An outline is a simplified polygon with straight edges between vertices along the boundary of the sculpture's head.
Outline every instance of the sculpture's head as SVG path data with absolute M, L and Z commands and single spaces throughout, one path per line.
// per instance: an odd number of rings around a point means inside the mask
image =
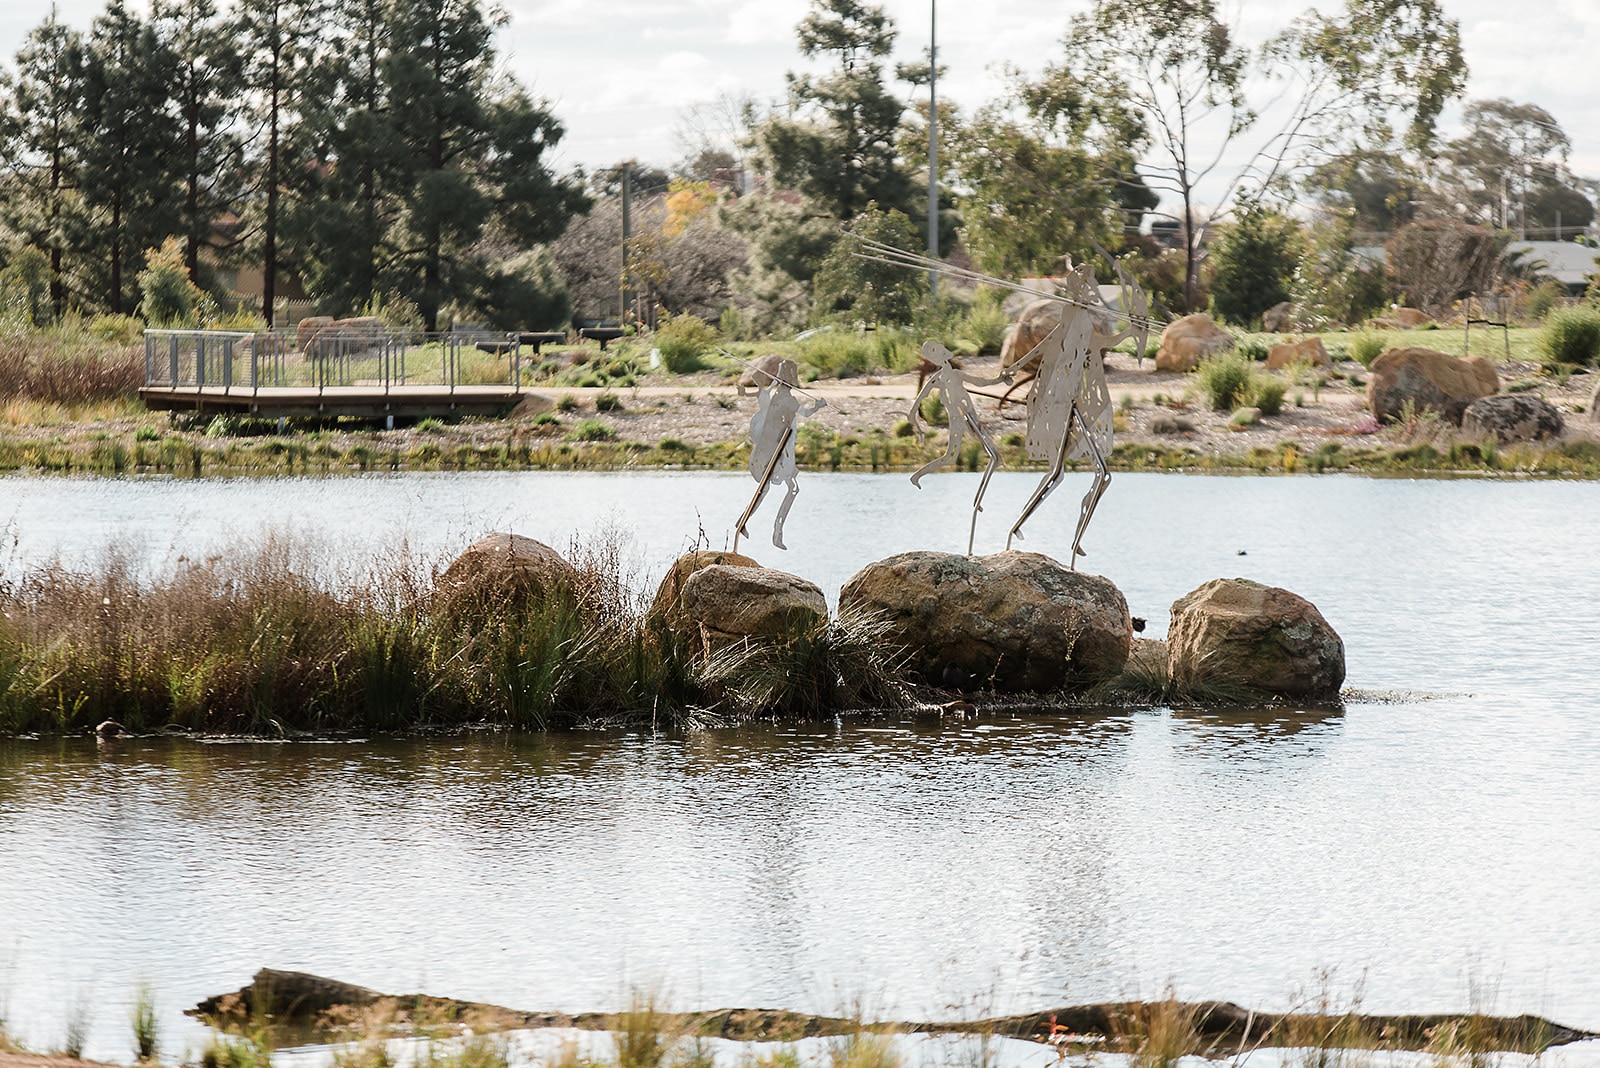
M 954 358 L 952 353 L 943 345 L 935 341 L 926 341 L 922 347 L 921 352 L 922 359 L 941 367 L 951 366 Z
M 796 361 L 789 359 L 782 359 L 779 364 L 777 372 L 777 384 L 790 387 L 797 387 L 799 383 L 798 378 L 798 367 Z

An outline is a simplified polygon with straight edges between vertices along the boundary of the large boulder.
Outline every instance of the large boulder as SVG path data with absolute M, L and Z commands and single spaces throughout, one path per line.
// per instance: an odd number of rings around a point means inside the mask
M 1499 394 L 1477 399 L 1465 409 L 1462 420 L 1463 434 L 1484 438 L 1493 437 L 1501 443 L 1508 443 L 1559 437 L 1564 429 L 1564 420 L 1558 409 L 1543 398 L 1526 394 Z
M 1434 321 L 1430 316 L 1420 310 L 1409 308 L 1397 308 L 1391 310 L 1384 315 L 1370 320 L 1368 325 L 1375 329 L 1404 330 L 1414 329 Z
M 744 397 L 747 388 L 759 389 L 775 381 L 783 357 L 775 354 L 760 355 L 747 363 L 737 382 L 737 394 Z
M 388 332 L 382 319 L 373 315 L 336 320 L 321 326 L 301 346 L 303 353 L 312 358 L 329 358 L 337 356 L 357 356 L 373 351 Z
M 1459 425 L 1466 409 L 1474 400 L 1498 393 L 1499 379 L 1493 364 L 1483 357 L 1459 358 L 1425 348 L 1404 348 L 1387 351 L 1372 362 L 1367 388 L 1367 403 L 1373 414 L 1381 420 L 1395 420 L 1409 400 L 1415 411 L 1434 410 L 1450 422 Z
M 820 588 L 803 578 L 767 567 L 712 564 L 689 573 L 679 592 L 679 605 L 684 621 L 698 628 L 709 645 L 740 637 L 784 638 L 827 620 L 827 602 Z
M 532 593 L 548 593 L 558 588 L 575 586 L 580 578 L 577 570 L 551 547 L 534 539 L 513 533 L 498 532 L 489 535 L 470 545 L 449 565 L 440 578 L 440 585 L 450 591 L 488 591 L 498 589 Z
M 724 550 L 693 550 L 682 555 L 674 561 L 660 582 L 649 612 L 650 618 L 673 624 L 681 622 L 680 600 L 683 587 L 690 576 L 707 567 L 718 565 L 727 565 L 746 568 L 757 568 L 761 566 L 756 560 L 742 554 Z
M 1157 371 L 1187 372 L 1195 369 L 1202 358 L 1232 348 L 1234 344 L 1234 337 L 1203 313 L 1196 313 L 1176 320 L 1166 326 L 1162 333 L 1155 363 Z
M 1172 604 L 1168 641 L 1169 673 L 1178 686 L 1214 685 L 1245 688 L 1267 694 L 1314 699 L 1336 698 L 1345 675 L 1344 643 L 1311 602 L 1289 591 L 1241 578 L 1211 580 Z
M 1262 330 L 1267 333 L 1284 333 L 1292 331 L 1296 328 L 1298 318 L 1297 310 L 1291 301 L 1283 301 L 1273 306 L 1262 314 Z
M 296 325 L 296 348 L 304 352 L 313 338 L 324 328 L 332 325 L 336 320 L 331 316 L 309 316 L 299 321 Z
M 1311 335 L 1296 342 L 1284 342 L 1270 348 L 1265 367 L 1269 370 L 1287 369 L 1297 364 L 1305 364 L 1320 368 L 1331 368 L 1332 364 L 1331 358 L 1320 338 Z
M 1000 365 L 1003 370 L 1021 361 L 1054 330 L 1061 325 L 1063 310 L 1068 306 L 1058 300 L 1040 299 L 1027 304 L 1016 323 L 1007 332 L 1003 341 L 1000 356 Z
M 1129 655 L 1133 628 L 1124 596 L 1107 578 L 1076 572 L 1041 554 L 1009 551 L 979 558 L 925 551 L 903 553 L 866 566 L 847 582 L 840 593 L 840 611 L 864 611 L 882 616 L 890 627 L 889 640 L 907 649 L 910 666 L 934 684 L 953 678 L 1010 691 L 1047 691 L 1120 673 Z

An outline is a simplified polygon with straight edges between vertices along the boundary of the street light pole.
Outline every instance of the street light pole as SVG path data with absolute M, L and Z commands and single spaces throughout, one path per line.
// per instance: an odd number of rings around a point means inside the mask
M 929 134 L 928 223 L 928 248 L 930 258 L 939 259 L 938 178 L 938 144 L 937 89 L 936 0 L 930 0 L 930 41 L 929 56 L 930 106 L 928 128 Z M 936 297 L 938 288 L 938 269 L 930 269 L 930 295 Z

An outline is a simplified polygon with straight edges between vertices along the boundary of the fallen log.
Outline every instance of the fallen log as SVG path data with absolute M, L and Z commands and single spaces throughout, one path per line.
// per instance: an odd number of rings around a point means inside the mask
M 649 1010 L 648 1026 L 662 1034 L 750 1042 L 784 1042 L 861 1033 L 979 1034 L 1057 1044 L 1091 1044 L 1111 1051 L 1136 1051 L 1156 1033 L 1175 1037 L 1185 1054 L 1221 1057 L 1268 1046 L 1447 1052 L 1512 1052 L 1536 1055 L 1551 1047 L 1600 1038 L 1600 1033 L 1568 1027 L 1534 1015 L 1299 1013 L 1259 1012 L 1221 1001 L 1186 1002 L 1170 1000 L 1099 1003 L 968 1021 L 866 1021 L 773 1009 L 729 1009 L 676 1013 Z M 363 1017 L 380 1021 L 398 1034 L 417 1027 L 435 1031 L 470 1027 L 476 1032 L 539 1028 L 622 1031 L 639 1026 L 638 1013 L 581 1013 L 533 1012 L 428 995 L 388 995 L 360 986 L 305 973 L 261 969 L 246 988 L 204 1000 L 188 1013 L 224 1030 L 247 1030 L 266 1024 L 338 1030 Z

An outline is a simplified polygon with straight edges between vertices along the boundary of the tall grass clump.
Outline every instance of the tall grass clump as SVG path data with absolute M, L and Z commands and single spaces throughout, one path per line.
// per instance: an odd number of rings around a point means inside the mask
M 870 374 L 876 371 L 902 372 L 913 368 L 917 365 L 919 344 L 909 333 L 889 328 L 874 331 L 821 330 L 798 342 L 798 359 L 823 377 L 848 378 Z
M 159 1053 L 159 1036 L 154 989 L 148 984 L 141 984 L 136 993 L 130 1016 L 137 1059 L 141 1063 L 154 1061 Z
M 1252 382 L 1253 373 L 1251 361 L 1233 353 L 1222 353 L 1202 360 L 1197 370 L 1198 382 L 1212 408 L 1219 411 L 1229 411 L 1243 403 Z
M 667 370 L 676 374 L 688 374 L 703 368 L 701 357 L 714 350 L 719 335 L 716 328 L 696 316 L 685 314 L 668 318 L 656 332 L 655 345 Z
M 1349 346 L 1349 356 L 1367 368 L 1387 349 L 1386 339 L 1380 334 L 1373 331 L 1360 331 Z
M 0 582 L 0 733 L 84 731 L 109 718 L 133 733 L 171 727 L 226 733 L 282 735 L 299 731 L 412 729 L 420 726 L 478 723 L 537 729 L 605 720 L 683 723 L 707 713 L 722 720 L 757 715 L 825 716 L 840 708 L 898 704 L 899 664 L 885 648 L 883 629 L 863 620 L 836 620 L 778 640 L 752 641 L 709 655 L 692 629 L 651 618 L 617 535 L 577 543 L 564 554 L 571 567 L 552 574 L 515 566 L 458 571 L 401 554 L 355 569 L 304 544 L 274 536 L 223 557 L 185 562 L 152 577 L 113 553 L 89 572 L 50 564 Z
M 1600 310 L 1581 305 L 1552 311 L 1548 316 L 1535 342 L 1544 364 L 1592 365 L 1600 356 Z
M 0 396 L 71 407 L 135 397 L 144 379 L 144 351 L 141 345 L 120 341 L 100 341 L 80 328 L 64 326 L 41 329 L 14 329 L 0 332 Z

